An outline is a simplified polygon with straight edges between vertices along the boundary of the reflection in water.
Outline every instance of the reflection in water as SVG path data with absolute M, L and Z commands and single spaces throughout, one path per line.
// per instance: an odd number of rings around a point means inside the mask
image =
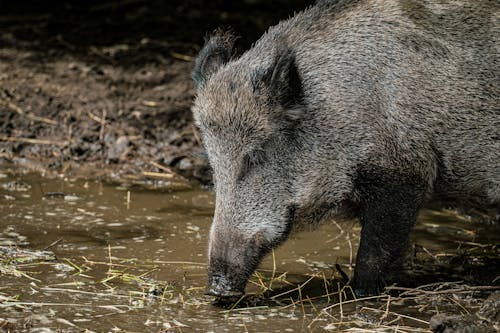
M 219 332 L 307 332 L 338 327 L 331 322 L 355 312 L 356 306 L 346 289 L 343 307 L 332 307 L 327 317 L 319 310 L 339 301 L 338 289 L 344 274 L 350 274 L 358 241 L 359 227 L 354 221 L 325 224 L 317 230 L 296 234 L 262 264 L 261 269 L 253 278 L 247 290 L 258 295 L 241 301 L 238 307 L 222 309 L 211 305 L 212 300 L 204 296 L 206 236 L 210 225 L 214 201 L 213 194 L 200 190 L 162 192 L 137 188 L 131 190 L 95 182 L 41 178 L 35 175 L 15 176 L 0 174 L 0 246 L 17 246 L 25 251 L 14 254 L 0 251 L 0 323 L 22 327 L 61 329 L 68 332 L 80 332 L 86 329 L 97 332 L 119 331 L 144 332 L 208 331 Z M 498 227 L 475 224 L 452 215 L 433 211 L 425 211 L 413 236 L 415 241 L 414 252 L 422 265 L 415 265 L 412 278 L 418 282 L 440 278 L 467 279 L 468 265 L 481 266 L 481 260 L 491 260 L 490 270 L 475 269 L 485 281 L 498 274 L 498 247 Z M 406 326 L 424 327 L 435 310 L 418 313 L 413 307 L 400 304 L 399 313 L 412 314 L 416 319 L 405 321 Z M 458 271 L 444 263 L 461 260 Z M 365 303 L 365 310 L 376 306 Z

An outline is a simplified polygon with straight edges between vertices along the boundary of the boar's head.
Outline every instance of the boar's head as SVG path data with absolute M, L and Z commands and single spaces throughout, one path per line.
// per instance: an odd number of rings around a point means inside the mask
M 216 200 L 214 218 L 209 237 L 208 260 L 208 293 L 220 297 L 236 297 L 243 294 L 247 281 L 264 256 L 287 238 L 295 219 L 297 205 L 294 196 L 294 178 L 297 153 L 300 148 L 296 126 L 303 114 L 301 80 L 296 65 L 294 54 L 284 43 L 277 43 L 275 50 L 269 50 L 269 56 L 260 62 L 247 53 L 237 59 L 232 58 L 234 37 L 226 33 L 218 32 L 207 40 L 197 59 L 193 75 L 197 90 L 197 94 L 193 109 L 195 121 L 200 130 L 205 148 L 213 171 Z

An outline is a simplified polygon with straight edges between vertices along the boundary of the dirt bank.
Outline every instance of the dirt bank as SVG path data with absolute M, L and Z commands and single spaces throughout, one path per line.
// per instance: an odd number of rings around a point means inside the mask
M 307 1 L 268 4 L 260 1 L 223 2 L 182 1 L 66 2 L 0 3 L 0 158 L 21 168 L 94 177 L 137 180 L 145 177 L 164 179 L 177 175 L 207 183 L 210 177 L 197 132 L 193 126 L 190 108 L 194 93 L 190 77 L 194 57 L 199 49 L 205 33 L 219 26 L 231 27 L 244 37 L 240 41 L 240 48 L 248 47 L 267 27 L 307 5 Z

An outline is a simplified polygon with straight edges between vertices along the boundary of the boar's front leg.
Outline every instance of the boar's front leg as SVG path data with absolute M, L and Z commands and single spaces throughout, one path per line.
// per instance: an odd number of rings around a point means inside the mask
M 407 247 L 410 232 L 416 221 L 417 215 L 425 195 L 425 184 L 412 178 L 384 172 L 370 170 L 360 173 L 357 182 L 357 186 L 360 202 L 360 221 L 362 225 L 360 244 L 357 255 L 353 286 L 357 296 L 377 295 L 383 290 L 388 277 L 401 269 L 404 253 Z

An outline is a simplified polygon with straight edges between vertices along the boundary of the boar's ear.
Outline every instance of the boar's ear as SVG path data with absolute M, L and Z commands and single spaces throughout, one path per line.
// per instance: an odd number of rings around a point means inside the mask
M 266 70 L 262 77 L 263 82 L 268 88 L 270 94 L 270 98 L 276 103 L 287 109 L 293 109 L 301 104 L 303 97 L 302 81 L 296 64 L 296 60 L 294 52 L 288 47 L 283 45 L 279 47 L 271 67 Z
M 212 75 L 217 72 L 220 67 L 229 61 L 232 55 L 235 42 L 237 38 L 230 32 L 225 32 L 218 28 L 211 36 L 205 38 L 205 45 L 201 50 L 195 62 L 194 69 L 192 73 L 192 77 L 195 83 L 197 89 L 203 86 L 210 77 Z

